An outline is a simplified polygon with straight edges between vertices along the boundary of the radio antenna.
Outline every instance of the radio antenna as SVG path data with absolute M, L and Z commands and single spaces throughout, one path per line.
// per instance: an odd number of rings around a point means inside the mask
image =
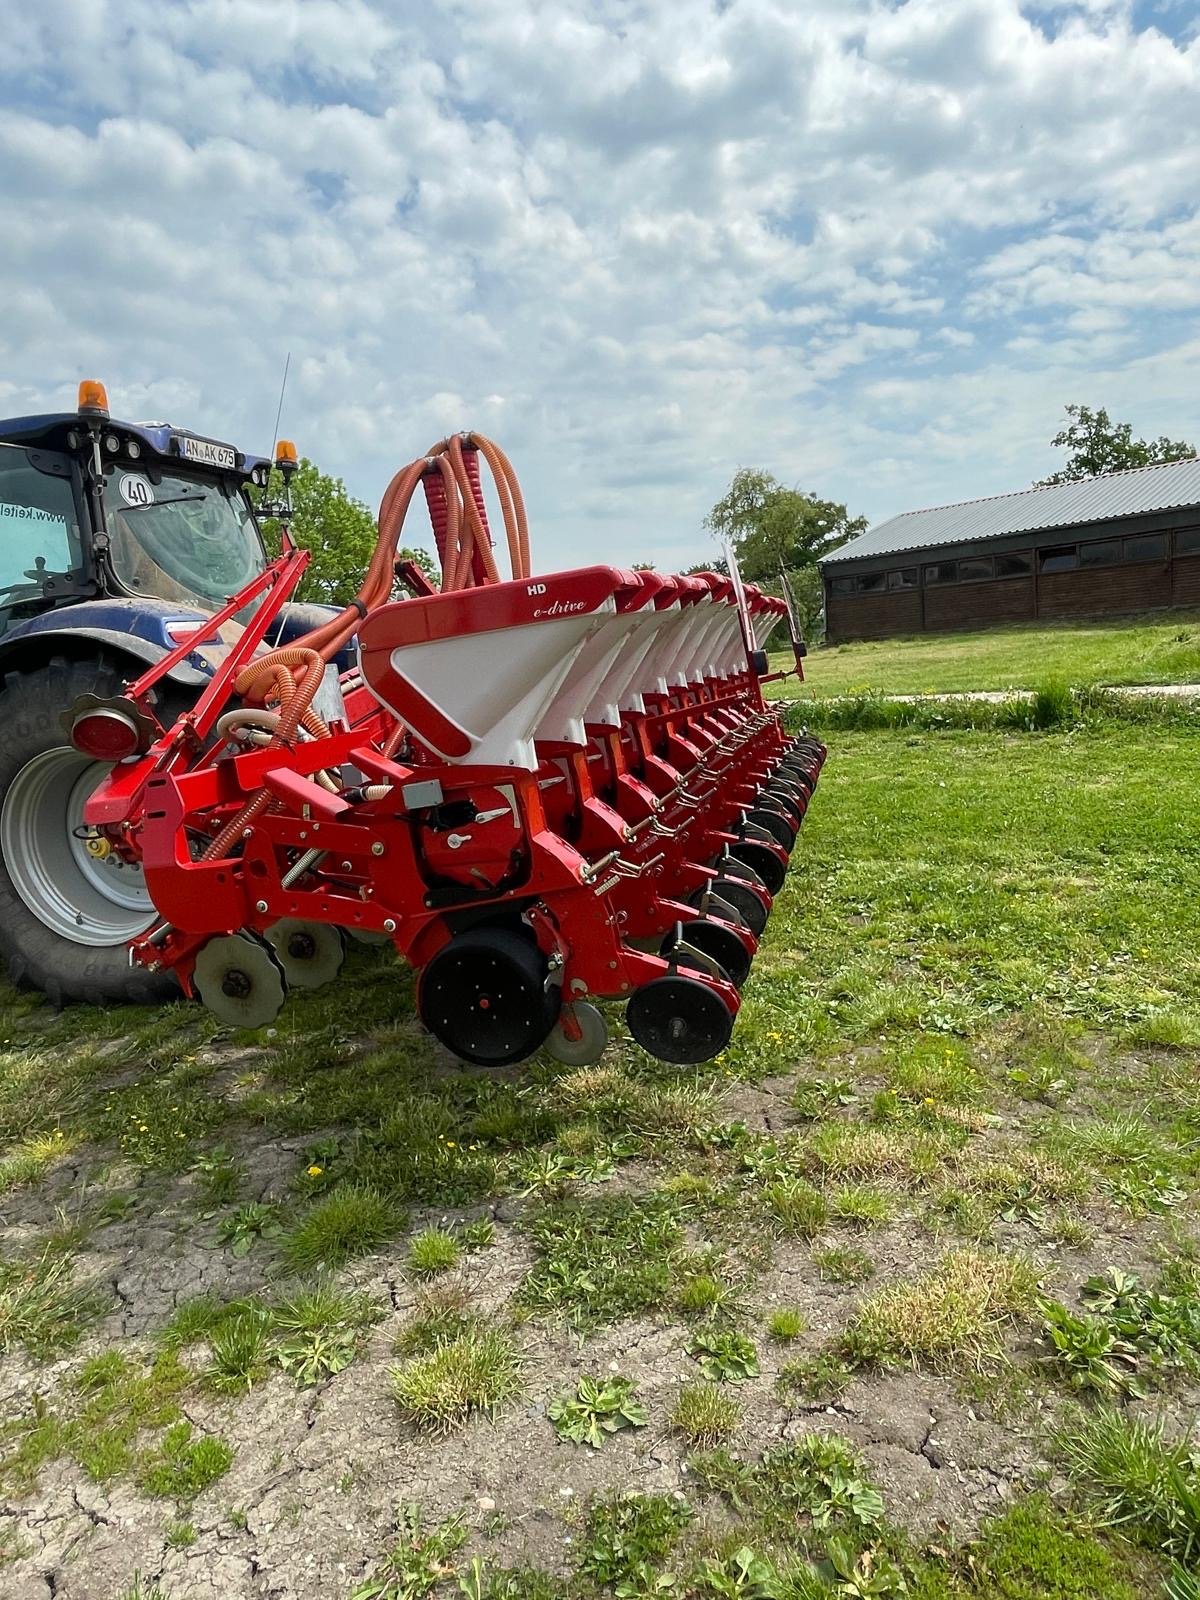
M 285 366 L 282 380 L 271 451 L 271 460 L 274 461 L 279 437 L 279 429 L 282 413 L 290 364 L 290 349 L 285 360 Z

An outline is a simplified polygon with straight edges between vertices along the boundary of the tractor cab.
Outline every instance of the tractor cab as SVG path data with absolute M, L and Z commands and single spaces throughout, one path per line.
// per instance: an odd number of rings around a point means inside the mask
M 248 490 L 266 490 L 271 461 L 166 423 L 121 421 L 112 417 L 103 385 L 88 379 L 80 385 L 77 410 L 0 420 L 0 956 L 13 980 L 38 986 L 55 1000 L 142 999 L 164 988 L 129 969 L 128 943 L 154 916 L 139 866 L 115 852 L 97 852 L 83 825 L 83 806 L 109 768 L 102 752 L 73 747 L 62 719 L 81 695 L 109 699 L 188 639 L 195 642 L 154 693 L 168 721 L 192 705 L 242 632 L 237 619 L 206 633 L 203 625 L 265 568 L 268 560 Z M 327 618 L 327 608 L 294 604 L 284 609 L 272 643 L 284 643 Z M 276 457 L 286 488 L 297 465 L 295 447 L 281 440 Z M 271 504 L 270 514 L 287 516 L 287 504 Z
M 90 598 L 157 601 L 192 612 L 212 612 L 261 570 L 267 559 L 247 487 L 266 487 L 270 462 L 163 423 L 127 423 L 110 418 L 104 386 L 87 381 L 81 386 L 79 411 L 0 420 L 0 637 L 45 612 Z

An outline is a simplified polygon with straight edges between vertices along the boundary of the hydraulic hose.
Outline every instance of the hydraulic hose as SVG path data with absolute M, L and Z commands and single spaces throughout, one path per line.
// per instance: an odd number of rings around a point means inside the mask
M 252 706 L 277 701 L 278 711 L 259 715 L 259 725 L 270 731 L 270 744 L 291 745 L 301 727 L 317 738 L 329 731 L 311 707 L 328 662 L 349 642 L 367 615 L 390 599 L 401 533 L 416 486 L 424 480 L 427 503 L 441 565 L 443 592 L 501 582 L 492 544 L 478 461 L 481 453 L 490 469 L 502 512 L 513 580 L 530 576 L 529 534 L 525 506 L 513 465 L 499 447 L 480 434 L 452 434 L 395 474 L 384 494 L 378 514 L 379 535 L 356 599 L 337 615 L 288 646 L 275 649 L 249 663 L 236 678 L 233 690 Z M 201 859 L 209 861 L 223 857 L 271 802 L 264 788 L 253 795 L 208 846 Z M 221 721 L 230 732 L 244 723 L 232 713 Z

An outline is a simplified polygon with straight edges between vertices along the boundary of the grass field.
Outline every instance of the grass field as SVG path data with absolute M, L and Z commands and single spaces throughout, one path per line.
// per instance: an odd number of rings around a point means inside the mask
M 886 694 L 929 694 L 1013 688 L 1030 689 L 1053 677 L 1074 685 L 1170 684 L 1200 681 L 1200 613 L 1175 613 L 1115 622 L 1041 624 L 946 635 L 939 634 L 817 648 L 806 659 L 804 686 L 789 682 L 775 687 L 775 694 L 829 696 L 870 691 Z M 778 668 L 791 663 L 779 654 L 773 660 Z
M 18 1600 L 59 1591 L 75 1599 L 398 1600 L 427 1595 L 526 1600 L 894 1597 L 928 1600 L 1191 1600 L 1200 1545 L 1200 1464 L 1187 1433 L 1200 1393 L 1200 954 L 1194 932 L 1200 877 L 1195 781 L 1200 735 L 1155 725 L 1047 733 L 887 732 L 838 734 L 725 1055 L 701 1070 L 668 1069 L 619 1039 L 598 1067 L 572 1070 L 544 1061 L 494 1075 L 463 1068 L 434 1049 L 412 1020 L 410 983 L 383 955 L 358 953 L 338 987 L 292 1000 L 273 1033 L 229 1035 L 192 1007 L 53 1014 L 33 997 L 4 993 L 0 1027 L 0 1590 Z

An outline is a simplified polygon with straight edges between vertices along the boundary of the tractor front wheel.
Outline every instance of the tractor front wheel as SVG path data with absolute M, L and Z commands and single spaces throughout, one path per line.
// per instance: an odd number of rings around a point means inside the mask
M 33 671 L 9 673 L 0 692 L 0 955 L 14 984 L 41 990 L 56 1004 L 79 1001 L 95 1004 L 163 1000 L 179 994 L 172 980 L 158 978 L 128 964 L 128 943 L 157 920 L 139 868 L 111 853 L 102 857 L 88 851 L 83 832 L 83 804 L 110 768 L 75 751 L 67 742 L 60 717 L 82 693 L 106 697 L 120 692 L 124 676 L 113 662 L 100 658 L 79 661 L 56 658 Z

